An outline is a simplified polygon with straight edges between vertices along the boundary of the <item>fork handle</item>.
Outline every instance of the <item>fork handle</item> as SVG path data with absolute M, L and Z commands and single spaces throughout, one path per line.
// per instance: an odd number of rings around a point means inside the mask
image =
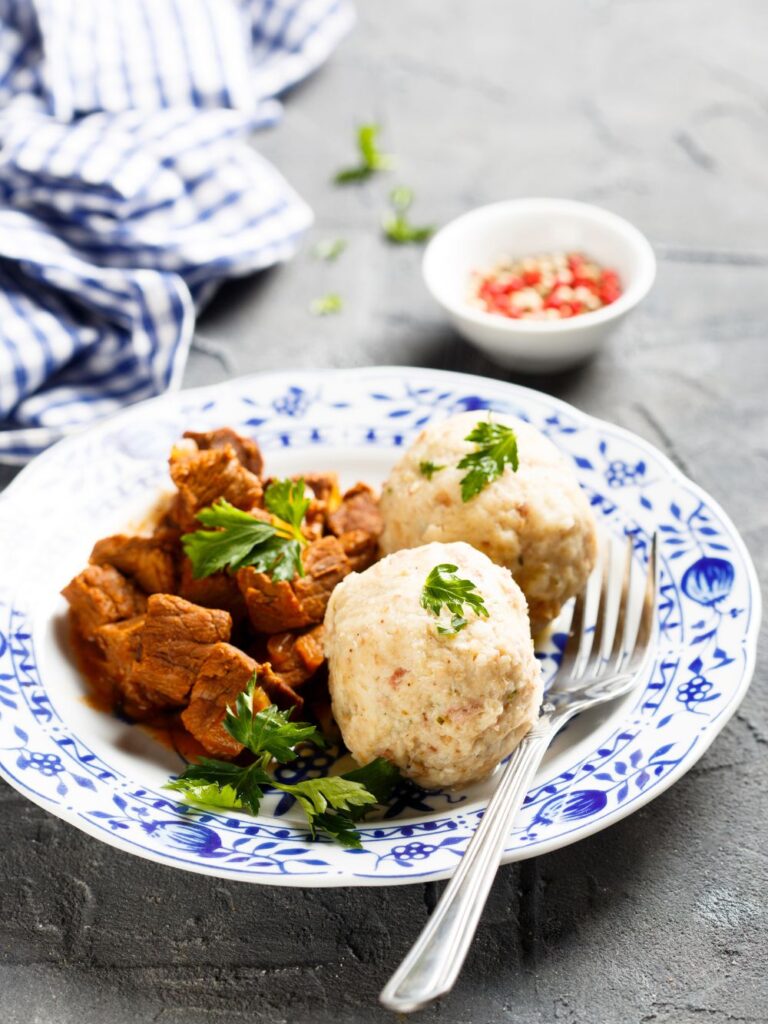
M 544 714 L 515 750 L 504 768 L 498 785 L 456 871 L 444 891 L 438 905 L 413 946 L 381 992 L 380 1001 L 387 1009 L 403 1013 L 415 1011 L 451 989 L 456 981 L 471 944 L 497 870 L 511 826 L 556 729 L 549 714 Z

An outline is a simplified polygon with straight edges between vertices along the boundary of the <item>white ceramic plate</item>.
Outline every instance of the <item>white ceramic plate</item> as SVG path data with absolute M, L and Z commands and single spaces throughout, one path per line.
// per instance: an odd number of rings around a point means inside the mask
M 23 471 L 0 501 L 0 774 L 32 800 L 100 840 L 158 862 L 231 879 L 304 886 L 391 884 L 444 877 L 455 868 L 492 790 L 493 780 L 461 793 L 427 793 L 405 784 L 382 819 L 363 826 L 363 851 L 349 851 L 323 840 L 312 841 L 290 801 L 271 795 L 258 819 L 234 813 L 205 813 L 178 803 L 162 785 L 181 760 L 137 728 L 89 707 L 63 639 L 65 605 L 59 589 L 83 567 L 95 539 L 140 521 L 168 483 L 166 458 L 183 430 L 228 425 L 259 439 L 272 474 L 327 469 L 338 470 L 345 485 L 362 479 L 379 484 L 402 448 L 423 425 L 461 411 L 491 409 L 528 418 L 570 456 L 603 530 L 615 536 L 632 535 L 637 559 L 643 561 L 651 533 L 658 530 L 663 541 L 658 655 L 636 695 L 575 720 L 555 742 L 510 834 L 504 858 L 507 862 L 556 849 L 618 821 L 662 792 L 695 763 L 739 705 L 752 674 L 760 612 L 758 584 L 745 546 L 721 509 L 653 447 L 622 429 L 597 421 L 543 394 L 482 378 L 405 367 L 262 375 L 164 397 L 135 406 L 94 428 L 57 444 Z M 553 676 L 563 635 L 556 630 L 539 653 L 548 680 Z M 327 770 L 329 755 L 285 769 L 286 776 Z

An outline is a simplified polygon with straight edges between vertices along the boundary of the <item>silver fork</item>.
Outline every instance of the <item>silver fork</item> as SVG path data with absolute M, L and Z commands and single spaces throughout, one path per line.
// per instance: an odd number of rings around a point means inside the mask
M 458 867 L 421 934 L 380 995 L 380 1002 L 388 1009 L 403 1013 L 413 1012 L 452 989 L 470 947 L 513 822 L 547 748 L 563 725 L 576 714 L 629 693 L 651 659 L 658 584 L 657 536 L 652 537 L 641 605 L 632 615 L 632 540 L 628 541 L 625 564 L 620 575 L 613 572 L 613 545 L 609 543 L 589 584 L 575 602 L 568 639 L 554 685 L 548 692 L 539 720 L 515 750 L 502 771 L 497 788 Z M 598 602 L 594 615 L 589 611 L 596 595 Z

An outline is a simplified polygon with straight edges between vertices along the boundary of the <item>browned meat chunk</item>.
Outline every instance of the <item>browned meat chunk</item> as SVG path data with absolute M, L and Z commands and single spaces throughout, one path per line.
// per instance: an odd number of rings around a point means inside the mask
M 267 645 L 269 660 L 274 670 L 291 688 L 296 689 L 310 679 L 325 660 L 322 645 L 323 626 L 319 625 L 302 634 L 287 632 L 270 635 Z
M 96 709 L 110 712 L 114 710 L 117 697 L 115 687 L 109 677 L 105 664 L 105 660 L 97 643 L 84 639 L 78 627 L 75 617 L 70 610 L 69 623 L 69 637 L 71 649 L 78 667 L 88 685 L 88 705 Z
M 261 475 L 263 468 L 263 458 L 258 444 L 252 439 L 243 437 L 231 429 L 224 427 L 212 431 L 202 432 L 186 431 L 183 436 L 194 441 L 200 450 L 209 450 L 222 448 L 230 444 L 235 451 L 238 459 L 244 467 L 257 476 Z
M 288 631 L 271 635 L 267 642 L 267 648 L 269 660 L 275 671 L 279 672 L 288 682 L 300 684 L 304 679 L 304 667 L 295 652 L 296 633 Z
M 326 741 L 331 744 L 339 744 L 343 742 L 340 730 L 334 718 L 330 699 L 326 690 L 323 695 L 308 702 L 308 708 L 312 716 L 317 722 Z
M 336 473 L 310 473 L 303 476 L 306 484 L 313 493 L 316 499 L 325 503 L 333 508 L 338 507 L 341 499 L 340 495 L 338 477 Z
M 143 612 L 146 606 L 146 596 L 111 565 L 90 565 L 70 582 L 61 592 L 70 605 L 78 628 L 85 639 L 92 640 L 98 627 L 135 616 Z
M 328 515 L 339 507 L 341 501 L 337 473 L 310 473 L 302 477 L 313 495 L 305 517 L 305 533 L 312 539 L 319 539 L 325 533 Z
M 254 693 L 254 709 L 256 713 L 273 702 L 282 708 L 293 707 L 301 709 L 303 700 L 279 673 L 275 673 L 269 663 L 261 665 L 237 648 L 227 643 L 220 643 L 213 646 L 199 671 L 192 688 L 188 707 L 181 714 L 182 723 L 212 757 L 235 758 L 243 748 L 227 731 L 223 724 L 227 707 L 233 707 L 237 697 L 245 688 L 255 671 L 258 676 L 258 688 Z
M 236 578 L 245 600 L 249 618 L 254 629 L 263 633 L 274 633 L 310 625 L 312 621 L 302 607 L 289 582 L 283 581 L 273 581 L 269 576 L 249 566 L 236 572 Z
M 334 537 L 325 537 L 308 545 L 302 556 L 307 576 L 295 578 L 292 582 L 274 581 L 268 576 L 249 567 L 239 570 L 236 576 L 245 598 L 249 616 L 254 629 L 263 633 L 278 633 L 286 630 L 299 628 L 322 621 L 330 594 L 334 586 L 351 571 L 351 566 L 339 541 Z
M 260 504 L 262 496 L 262 485 L 260 479 L 239 462 L 235 448 L 227 443 L 224 447 L 192 452 L 176 448 L 170 458 L 170 474 L 179 491 L 179 502 L 175 513 L 182 528 L 186 530 L 195 530 L 201 526 L 195 517 L 196 513 L 222 497 L 239 509 L 249 510 Z
M 377 560 L 379 552 L 378 538 L 364 530 L 351 530 L 340 535 L 339 540 L 351 564 L 353 571 L 362 572 Z
M 237 697 L 246 687 L 253 673 L 259 671 L 259 665 L 237 648 L 227 643 L 218 643 L 211 647 L 200 668 L 192 688 L 188 707 L 182 713 L 181 718 L 185 727 L 201 744 L 209 754 L 215 757 L 234 758 L 244 747 L 228 733 L 223 724 L 227 707 L 234 707 Z M 269 705 L 269 699 L 257 688 L 253 696 L 253 706 L 255 713 Z
M 358 483 L 344 494 L 341 504 L 338 508 L 328 516 L 328 525 L 331 532 L 338 536 L 344 533 L 355 530 L 362 530 L 376 537 L 380 535 L 383 527 L 383 523 L 376 495 L 370 487 L 363 483 Z
M 310 539 L 315 540 L 321 538 L 325 532 L 326 522 L 326 503 L 317 499 L 312 499 L 305 514 L 303 526 L 303 531 Z
M 170 707 L 179 707 L 184 704 L 200 667 L 209 654 L 211 645 L 229 640 L 232 626 L 231 616 L 225 611 L 201 607 L 176 596 L 165 594 L 157 594 L 149 597 L 145 624 L 140 636 L 141 648 L 139 660 L 133 665 L 130 682 L 138 684 L 153 702 Z
M 128 716 L 136 720 L 143 720 L 153 716 L 165 708 L 165 701 L 153 701 L 153 694 L 144 690 L 134 678 L 133 671 L 141 652 L 141 638 L 146 616 L 142 615 L 124 621 L 103 626 L 96 631 L 96 643 L 102 654 L 102 676 L 112 687 L 112 703 L 118 706 Z
M 259 683 L 264 689 L 272 702 L 282 709 L 294 707 L 297 715 L 302 710 L 304 702 L 302 696 L 296 691 L 282 674 L 274 672 L 270 663 L 265 663 L 260 667 Z
M 159 520 L 154 533 L 162 538 L 179 542 L 183 530 L 180 524 L 183 513 L 184 504 L 177 490 L 171 495 L 164 512 Z M 195 520 L 195 526 L 200 527 L 199 523 Z
M 204 607 L 224 609 L 230 613 L 234 623 L 239 623 L 247 617 L 245 600 L 234 577 L 223 571 L 214 573 L 210 576 L 199 579 L 193 578 L 191 561 L 184 555 L 180 564 L 178 594 L 186 600 Z
M 332 589 L 351 571 L 351 566 L 340 542 L 334 537 L 328 536 L 312 543 L 304 550 L 303 559 L 306 575 L 295 579 L 291 584 L 298 599 L 310 622 L 319 622 L 323 620 Z
M 152 537 L 175 557 L 180 553 L 180 532 L 173 515 L 178 497 L 176 493 L 167 506 L 165 512 L 153 531 Z
M 118 534 L 98 540 L 91 553 L 90 562 L 97 565 L 111 565 L 129 577 L 147 593 L 170 593 L 175 589 L 175 567 L 171 544 L 161 535 L 152 537 L 128 536 Z
M 297 637 L 294 649 L 309 675 L 313 675 L 325 660 L 323 645 L 324 630 L 322 624 Z

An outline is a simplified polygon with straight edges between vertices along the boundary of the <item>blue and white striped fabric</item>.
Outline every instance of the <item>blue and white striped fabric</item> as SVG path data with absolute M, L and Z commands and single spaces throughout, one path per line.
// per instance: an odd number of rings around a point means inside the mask
M 343 0 L 0 0 L 0 462 L 22 463 L 66 433 L 130 403 L 180 385 L 197 312 L 223 278 L 246 274 L 290 257 L 313 217 L 310 210 L 277 172 L 247 143 L 250 131 L 277 121 L 281 107 L 275 97 L 319 65 L 353 22 L 352 8 Z

